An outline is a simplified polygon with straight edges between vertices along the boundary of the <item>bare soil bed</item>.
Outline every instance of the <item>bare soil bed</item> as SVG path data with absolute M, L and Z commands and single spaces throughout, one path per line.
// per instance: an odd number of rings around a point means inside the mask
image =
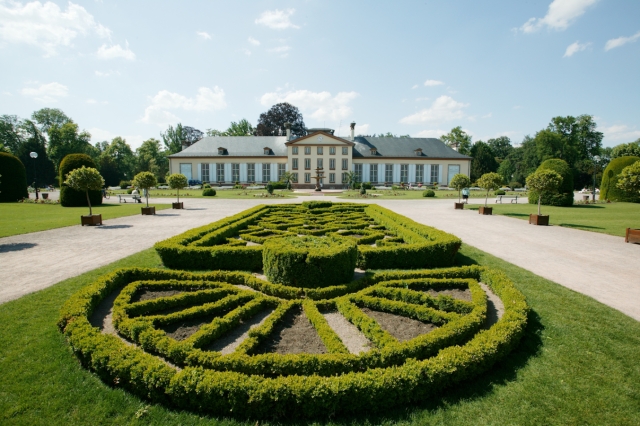
M 132 303 L 149 300 L 152 300 L 163 297 L 169 297 L 184 293 L 183 291 L 171 290 L 157 291 L 153 291 L 145 289 L 135 294 L 132 299 Z
M 424 291 L 426 293 L 434 297 L 437 297 L 443 295 L 450 296 L 456 299 L 467 301 L 472 301 L 471 293 L 469 289 L 449 288 L 450 289 L 434 290 L 432 289 Z
M 166 332 L 169 337 L 179 341 L 186 339 L 196 332 L 203 326 L 212 322 L 215 317 L 213 314 L 208 316 L 200 317 L 189 320 L 167 325 L 159 328 Z
M 232 353 L 248 336 L 249 331 L 253 328 L 262 324 L 274 310 L 272 309 L 265 309 L 254 316 L 244 321 L 240 321 L 240 324 L 235 328 L 210 344 L 202 348 L 203 350 L 214 351 L 218 351 L 225 355 Z
M 304 353 L 313 354 L 322 354 L 327 353 L 327 350 L 313 326 L 301 310 L 297 309 L 290 312 L 277 324 L 273 332 L 269 338 L 258 347 L 256 353 L 267 353 L 290 354 Z
M 377 321 L 383 329 L 401 342 L 406 341 L 427 333 L 437 328 L 435 325 L 425 323 L 409 318 L 384 312 L 376 311 L 366 308 L 360 308 L 363 312 Z

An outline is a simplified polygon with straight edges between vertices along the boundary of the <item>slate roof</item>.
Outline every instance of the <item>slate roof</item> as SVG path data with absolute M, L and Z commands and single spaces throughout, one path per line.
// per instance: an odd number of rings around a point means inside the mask
M 375 137 L 367 137 L 359 136 L 354 139 L 355 145 L 353 148 L 353 158 L 403 158 L 407 157 L 416 158 L 434 158 L 471 159 L 469 157 L 459 153 L 436 138 L 397 138 Z M 419 157 L 414 150 L 422 149 L 422 153 Z M 371 153 L 372 148 L 377 150 L 376 154 Z
M 286 136 L 214 136 L 210 137 L 205 137 L 184 150 L 180 152 L 170 155 L 171 158 L 182 157 L 256 157 L 287 156 Z M 226 148 L 225 154 L 221 155 L 217 152 L 219 147 Z M 264 154 L 264 147 L 269 147 L 271 151 L 269 155 Z

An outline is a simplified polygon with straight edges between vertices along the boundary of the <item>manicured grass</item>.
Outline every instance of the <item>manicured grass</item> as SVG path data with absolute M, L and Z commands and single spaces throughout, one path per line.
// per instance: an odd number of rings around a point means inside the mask
M 532 309 L 525 335 L 519 346 L 490 372 L 482 375 L 418 406 L 397 408 L 380 416 L 335 419 L 329 424 L 494 425 L 565 425 L 569 424 L 626 425 L 640 424 L 640 323 L 587 297 L 567 289 L 466 245 L 458 257 L 460 264 L 478 263 L 504 270 L 526 296 Z M 120 267 L 159 267 L 160 259 L 151 249 L 0 306 L 0 423 L 8 425 L 99 424 L 160 424 L 164 425 L 227 424 L 256 425 L 256 420 L 246 422 L 208 417 L 187 412 L 177 412 L 139 399 L 120 389 L 112 388 L 81 367 L 55 325 L 61 305 L 75 292 L 99 276 Z
M 423 190 L 377 190 L 373 189 L 366 192 L 369 194 L 377 194 L 375 198 L 390 199 L 422 199 L 426 200 L 435 199 L 447 199 L 458 200 L 458 191 L 440 190 L 435 190 L 435 197 L 428 198 L 422 196 Z M 359 190 L 354 191 L 348 190 L 339 195 L 339 198 L 359 198 Z M 469 198 L 484 198 L 486 193 L 481 191 L 474 191 L 470 191 Z M 510 192 L 512 191 L 506 193 L 506 195 L 517 195 L 527 197 L 521 192 Z M 489 195 L 489 201 L 495 200 L 495 196 L 492 192 Z
M 58 204 L 4 203 L 0 203 L 0 237 L 29 233 L 80 224 L 80 216 L 89 214 L 89 207 L 63 207 Z M 93 214 L 102 214 L 102 221 L 125 216 L 136 215 L 141 213 L 140 207 L 147 204 L 133 204 L 105 204 L 93 208 Z M 157 204 L 155 210 L 161 210 L 172 207 L 169 204 Z
M 550 224 L 555 225 L 603 233 L 616 236 L 624 236 L 626 228 L 640 228 L 640 204 L 634 203 L 609 203 L 611 204 L 576 205 L 569 207 L 541 206 L 541 214 L 550 216 Z M 530 214 L 537 214 L 537 205 L 531 204 L 500 204 L 490 203 L 489 207 L 493 207 L 493 214 L 499 214 L 521 219 L 528 220 Z M 477 210 L 479 205 L 469 205 L 466 209 Z
M 214 199 L 218 198 L 229 199 L 252 199 L 261 197 L 267 194 L 267 190 L 238 190 L 230 189 L 220 190 L 215 187 L 211 187 L 216 191 L 216 196 L 202 196 L 203 189 L 183 190 L 180 191 L 180 200 L 191 198 L 199 198 Z M 149 196 L 159 198 L 172 198 L 177 201 L 176 191 L 168 189 L 156 189 L 150 191 Z M 282 190 L 275 190 L 274 193 L 280 195 L 284 195 L 284 198 L 293 198 L 297 197 L 290 191 Z M 117 198 L 117 194 L 127 194 L 127 190 L 110 190 L 111 196 Z

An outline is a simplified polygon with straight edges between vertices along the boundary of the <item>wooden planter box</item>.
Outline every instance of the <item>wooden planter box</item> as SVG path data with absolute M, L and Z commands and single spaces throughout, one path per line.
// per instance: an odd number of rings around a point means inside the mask
M 482 206 L 480 207 L 479 208 L 479 214 L 486 215 L 492 215 L 492 207 L 488 207 Z
M 184 209 L 183 204 L 183 202 L 173 202 L 172 204 L 172 208 L 175 209 Z
M 625 242 L 628 243 L 635 243 L 640 244 L 640 229 L 634 229 L 628 228 L 626 229 L 626 233 Z
M 153 206 L 151 207 L 142 207 L 141 210 L 142 215 L 155 215 L 155 207 Z
M 531 214 L 529 218 L 529 224 L 539 225 L 544 226 L 548 226 L 549 224 L 549 215 L 543 215 Z
M 47 200 L 48 199 L 48 195 L 50 194 L 46 193 L 40 193 L 41 196 L 43 200 Z
M 455 209 L 462 209 L 460 210 L 464 209 L 464 203 L 454 203 Z
M 97 214 L 95 215 L 91 215 L 81 216 L 81 225 L 83 226 L 87 225 L 89 226 L 102 225 L 102 219 L 101 214 Z

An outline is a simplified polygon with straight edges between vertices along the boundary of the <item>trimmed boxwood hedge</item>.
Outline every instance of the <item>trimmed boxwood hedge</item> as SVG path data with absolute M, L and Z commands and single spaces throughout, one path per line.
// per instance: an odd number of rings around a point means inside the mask
M 357 267 L 364 269 L 390 269 L 394 268 L 409 269 L 451 266 L 461 243 L 460 238 L 428 226 L 420 224 L 377 205 L 358 204 L 312 201 L 297 205 L 261 205 L 214 223 L 187 232 L 157 243 L 155 247 L 165 266 L 178 269 L 214 270 L 218 269 L 255 271 L 263 268 L 262 255 L 263 247 L 258 245 L 246 245 L 246 241 L 262 244 L 270 238 L 282 236 L 284 232 L 292 234 L 315 235 L 330 235 L 350 240 L 358 239 Z M 355 238 L 350 235 L 359 234 L 363 238 Z M 344 232 L 351 230 L 363 230 L 356 232 Z
M 60 204 L 64 207 L 88 207 L 85 191 L 76 191 L 64 184 L 68 173 L 83 166 L 94 168 L 98 168 L 92 158 L 85 154 L 69 154 L 63 158 L 59 166 L 60 188 Z M 91 204 L 94 207 L 102 204 L 103 199 L 101 190 L 95 190 L 93 191 L 88 191 Z
M 359 293 L 314 303 L 308 299 L 285 300 L 250 292 L 234 286 L 234 282 L 257 280 L 246 273 L 221 271 L 202 274 L 154 269 L 122 269 L 103 277 L 76 293 L 63 307 L 58 324 L 81 362 L 107 382 L 127 389 L 146 399 L 184 409 L 227 415 L 260 418 L 326 417 L 336 414 L 380 411 L 396 405 L 418 401 L 487 370 L 516 345 L 526 326 L 528 307 L 523 296 L 502 272 L 472 266 L 440 270 L 384 271 L 365 277 L 367 287 Z M 324 355 L 251 355 L 253 349 L 267 336 L 286 312 L 301 306 L 331 353 Z M 400 344 L 362 312 L 357 306 L 369 306 L 423 320 L 427 318 L 443 325 L 432 332 Z M 378 348 L 359 356 L 348 354 L 318 310 L 338 309 L 367 335 Z M 253 329 L 234 354 L 225 356 L 199 349 L 242 320 L 266 308 L 273 309 L 271 316 L 260 326 Z M 127 344 L 115 336 L 102 333 L 90 324 L 89 319 L 102 301 L 116 291 L 121 291 L 113 305 L 113 322 L 119 331 L 140 346 Z M 216 318 L 185 341 L 175 341 L 155 327 L 216 312 Z M 476 281 L 485 282 L 503 302 L 505 311 L 501 319 L 488 330 L 480 331 L 486 315 L 486 298 Z M 434 298 L 419 291 L 440 286 L 470 288 L 473 302 L 451 301 L 444 297 Z M 141 289 L 175 289 L 184 293 L 160 299 L 138 302 L 135 297 Z M 178 369 L 162 358 L 183 367 Z
M 0 152 L 0 202 L 15 202 L 29 196 L 28 194 L 26 178 L 26 171 L 25 167 L 18 157 L 8 153 Z
M 630 194 L 618 188 L 617 187 L 618 178 L 622 170 L 626 167 L 640 161 L 640 157 L 632 156 L 626 156 L 613 159 L 604 170 L 600 190 L 600 199 L 604 200 L 634 202 L 640 202 L 640 196 L 636 194 Z

